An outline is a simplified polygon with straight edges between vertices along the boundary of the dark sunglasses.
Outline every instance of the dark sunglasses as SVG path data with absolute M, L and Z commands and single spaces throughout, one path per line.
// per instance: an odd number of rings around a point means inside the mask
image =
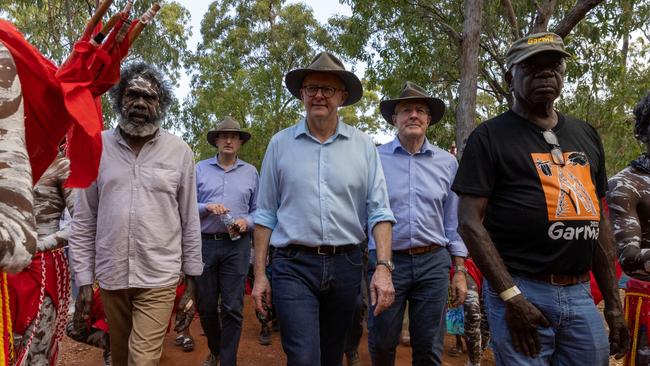
M 546 143 L 552 146 L 552 149 L 550 150 L 553 162 L 557 165 L 563 166 L 565 165 L 565 161 L 561 147 L 560 147 L 558 139 L 555 133 L 551 130 L 543 130 L 542 134 Z

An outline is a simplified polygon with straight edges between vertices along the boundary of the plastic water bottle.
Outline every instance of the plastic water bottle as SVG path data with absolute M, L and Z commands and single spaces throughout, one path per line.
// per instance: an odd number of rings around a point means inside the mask
M 228 212 L 222 214 L 221 217 L 223 223 L 227 229 L 231 240 L 233 241 L 241 239 L 240 238 L 240 234 L 236 228 L 236 224 L 234 219 L 230 213 Z

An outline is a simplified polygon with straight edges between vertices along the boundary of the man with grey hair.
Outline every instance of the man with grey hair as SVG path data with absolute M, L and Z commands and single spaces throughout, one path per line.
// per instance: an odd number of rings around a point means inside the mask
M 120 81 L 111 91 L 114 109 L 118 117 L 118 127 L 102 133 L 103 149 L 98 178 L 87 189 L 80 191 L 77 197 L 70 241 L 71 265 L 80 289 L 75 311 L 75 327 L 83 327 L 90 312 L 94 280 L 98 281 L 106 315 L 110 325 L 112 361 L 114 365 L 157 365 L 161 355 L 163 340 L 174 302 L 176 286 L 181 272 L 185 274 L 187 287 L 178 307 L 176 329 L 184 329 L 194 317 L 194 277 L 202 274 L 201 240 L 195 181 L 193 154 L 188 145 L 179 138 L 159 128 L 172 100 L 171 90 L 158 70 L 145 63 L 133 63 L 123 69 Z

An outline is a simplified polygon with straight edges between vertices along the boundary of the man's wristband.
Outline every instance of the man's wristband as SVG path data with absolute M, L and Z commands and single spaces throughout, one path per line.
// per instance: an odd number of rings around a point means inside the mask
M 522 293 L 521 292 L 518 288 L 517 286 L 512 286 L 512 287 L 505 290 L 499 294 L 499 296 L 504 302 L 509 300 L 518 295 Z

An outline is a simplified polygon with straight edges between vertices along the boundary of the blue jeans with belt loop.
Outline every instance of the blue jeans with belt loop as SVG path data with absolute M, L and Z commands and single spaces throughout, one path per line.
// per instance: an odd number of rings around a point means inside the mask
M 245 282 L 250 256 L 251 238 L 250 234 L 242 234 L 240 240 L 232 241 L 228 239 L 222 240 L 202 239 L 202 252 L 204 267 L 203 274 L 196 279 L 197 287 L 197 308 L 203 329 L 208 341 L 209 350 L 216 356 L 220 356 L 221 366 L 236 365 L 238 347 L 241 334 L 243 317 L 243 300 L 245 288 Z
M 357 296 L 360 290 L 362 261 L 360 251 L 358 247 L 351 251 L 330 255 L 321 255 L 296 249 L 276 249 L 271 264 L 273 300 L 279 324 L 283 349 L 287 357 L 287 366 L 340 366 L 342 361 L 346 336 L 351 327 Z
M 391 366 L 395 364 L 395 356 L 402 326 L 402 322 L 407 301 L 409 305 L 409 329 L 413 354 L 412 365 L 442 365 L 442 353 L 444 345 L 445 311 L 448 297 L 449 275 L 451 260 L 449 253 L 443 247 L 431 252 L 415 255 L 393 253 L 392 259 L 395 266 L 392 276 L 393 285 L 395 289 L 395 302 L 376 318 L 373 314 L 374 309 L 369 309 L 368 326 L 369 331 L 368 342 L 373 366 Z M 368 267 L 368 279 L 373 276 L 376 266 L 376 250 L 370 250 Z
M 486 311 L 492 337 L 490 343 L 495 355 L 497 365 L 547 366 L 545 365 L 562 366 L 576 365 L 605 366 L 609 364 L 609 342 L 604 326 L 604 321 L 593 302 L 589 281 L 567 286 L 559 286 L 518 275 L 513 275 L 513 280 L 527 300 L 537 307 L 552 325 L 548 328 L 538 328 L 541 349 L 539 355 L 534 358 L 528 357 L 515 350 L 505 319 L 505 304 L 488 282 L 484 281 L 484 296 Z

